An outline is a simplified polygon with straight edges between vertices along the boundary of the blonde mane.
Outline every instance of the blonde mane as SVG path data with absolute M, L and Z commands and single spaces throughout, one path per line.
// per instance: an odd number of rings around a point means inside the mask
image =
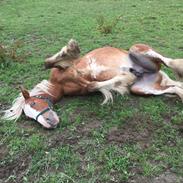
M 3 111 L 4 113 L 3 119 L 8 120 L 14 120 L 16 121 L 21 115 L 23 111 L 23 109 L 25 105 L 25 100 L 21 92 L 18 97 L 12 102 L 12 107 L 10 109 Z M 50 91 L 53 86 L 48 80 L 43 80 L 42 82 L 38 84 L 30 91 L 28 92 L 30 92 L 30 96 L 33 96 L 41 94 L 46 93 L 50 95 L 53 95 L 50 92 Z

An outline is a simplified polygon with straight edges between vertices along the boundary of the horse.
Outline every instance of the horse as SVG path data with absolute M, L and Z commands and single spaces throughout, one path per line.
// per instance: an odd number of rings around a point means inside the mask
M 4 115 L 4 119 L 9 120 L 17 120 L 23 112 L 26 116 L 35 120 L 44 127 L 50 129 L 55 128 L 59 122 L 59 119 L 57 115 L 53 110 L 53 104 L 61 100 L 63 96 L 85 95 L 89 93 L 99 91 L 104 95 L 103 105 L 110 101 L 113 101 L 113 97 L 112 92 L 116 92 L 122 95 L 126 93 L 130 93 L 143 96 L 156 95 L 177 96 L 183 101 L 183 83 L 177 80 L 172 80 L 165 72 L 161 70 L 161 66 L 164 65 L 170 68 L 181 78 L 183 77 L 183 59 L 172 59 L 163 56 L 148 45 L 142 44 L 135 44 L 127 51 L 120 48 L 116 48 L 108 46 L 95 49 L 87 53 L 83 56 L 80 56 L 80 49 L 78 44 L 75 40 L 71 39 L 66 46 L 65 46 L 58 52 L 45 60 L 45 66 L 47 69 L 51 69 L 49 80 L 44 80 L 38 84 L 30 91 L 29 91 L 23 87 L 19 87 L 21 91 L 19 95 L 14 101 L 10 109 L 6 110 Z

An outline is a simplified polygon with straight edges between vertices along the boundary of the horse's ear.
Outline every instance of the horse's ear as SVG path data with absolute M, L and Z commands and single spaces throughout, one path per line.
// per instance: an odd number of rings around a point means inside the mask
M 20 89 L 22 94 L 25 99 L 26 99 L 30 98 L 30 94 L 29 94 L 28 90 L 27 90 L 22 86 L 20 86 Z

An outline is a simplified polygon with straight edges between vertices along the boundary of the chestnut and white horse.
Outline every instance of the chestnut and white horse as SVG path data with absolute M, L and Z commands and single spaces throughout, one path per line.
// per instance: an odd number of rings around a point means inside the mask
M 21 92 L 18 98 L 15 99 L 10 109 L 5 111 L 4 118 L 10 120 L 17 120 L 21 115 L 23 111 L 27 116 L 37 121 L 45 127 L 48 128 L 54 128 L 59 123 L 59 119 L 57 115 L 52 109 L 52 105 L 60 100 L 63 95 L 84 95 L 90 92 L 99 91 L 103 94 L 105 98 L 103 104 L 104 104 L 113 99 L 112 92 L 117 92 L 123 95 L 129 91 L 139 95 L 160 95 L 167 94 L 167 96 L 174 95 L 179 96 L 183 101 L 183 83 L 170 79 L 167 74 L 160 69 L 162 64 L 170 68 L 172 68 L 175 73 L 181 77 L 183 76 L 183 59 L 175 59 L 167 58 L 154 51 L 149 45 L 139 44 L 134 45 L 127 51 L 118 48 L 108 47 L 99 48 L 92 51 L 81 57 L 80 56 L 80 50 L 76 41 L 70 40 L 68 44 L 57 53 L 51 57 L 46 59 L 45 64 L 46 68 L 52 68 L 49 80 L 45 80 L 35 86 L 33 90 L 28 91 L 21 86 Z

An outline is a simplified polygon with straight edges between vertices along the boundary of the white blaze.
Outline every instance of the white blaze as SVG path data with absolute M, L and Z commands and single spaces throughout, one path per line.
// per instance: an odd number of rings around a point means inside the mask
M 25 115 L 35 120 L 36 120 L 36 118 L 40 112 L 41 111 L 38 111 L 34 109 L 31 107 L 29 106 L 31 105 L 25 104 L 25 106 L 23 110 L 24 110 Z M 44 116 L 40 115 L 37 120 L 39 123 L 48 128 L 50 127 L 50 126 L 43 117 Z
M 36 120 L 37 115 L 40 113 L 40 112 L 36 110 L 31 107 L 29 106 L 31 105 L 25 104 L 24 109 L 23 109 L 26 116 L 27 116 Z

